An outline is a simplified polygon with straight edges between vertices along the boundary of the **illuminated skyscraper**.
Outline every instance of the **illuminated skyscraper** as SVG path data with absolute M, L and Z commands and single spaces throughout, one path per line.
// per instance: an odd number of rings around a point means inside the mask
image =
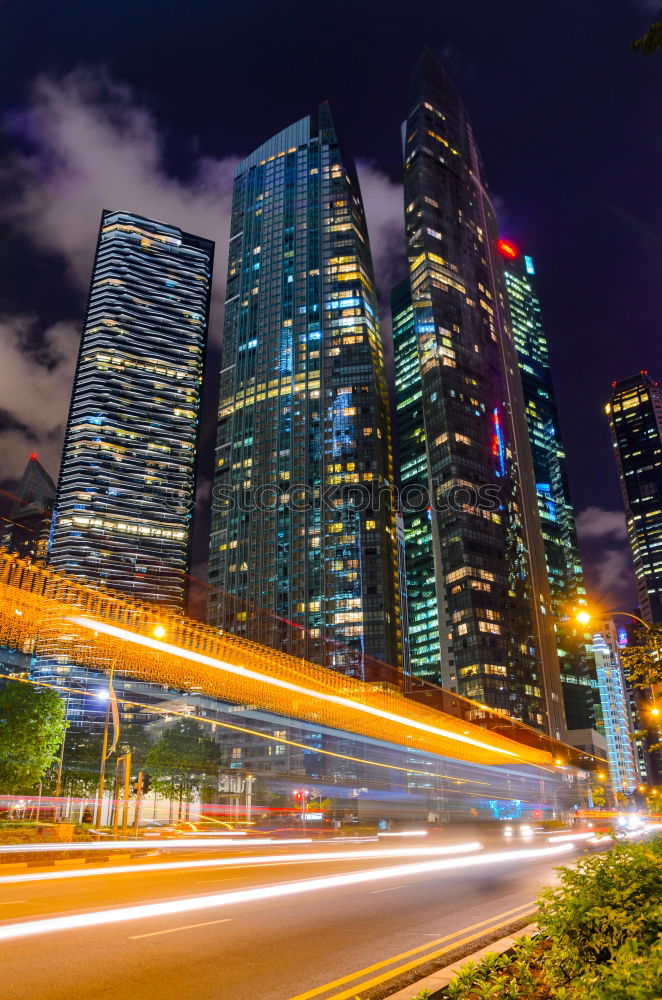
M 597 691 L 594 657 L 591 646 L 591 637 L 576 622 L 575 611 L 585 600 L 585 589 L 566 469 L 566 458 L 562 441 L 549 362 L 547 338 L 543 327 L 540 303 L 535 285 L 535 267 L 531 257 L 520 253 L 512 243 L 500 239 L 498 247 L 503 258 L 513 334 L 523 387 L 527 422 L 532 453 L 540 518 L 555 626 L 568 730 L 592 728 L 595 721 L 593 709 Z
M 662 623 L 662 390 L 659 383 L 645 371 L 637 375 L 613 384 L 611 402 L 607 408 L 625 508 L 628 534 L 634 565 L 642 617 L 652 623 Z
M 619 655 L 618 632 L 613 620 L 607 620 L 602 623 L 602 631 L 595 634 L 593 642 L 602 712 L 602 727 L 607 744 L 611 786 L 615 793 L 630 793 L 639 785 L 639 777 L 633 741 L 634 733 L 625 679 Z
M 401 642 L 389 411 L 374 281 L 364 213 L 354 167 L 340 150 L 329 108 L 323 103 L 315 124 L 307 116 L 270 139 L 237 167 L 234 184 L 210 552 L 210 623 L 345 672 L 362 674 L 368 655 L 399 666 Z
M 55 494 L 55 484 L 48 473 L 39 461 L 36 453 L 31 453 L 15 497 L 9 510 L 7 520 L 0 535 L 0 545 L 26 559 L 42 562 L 46 559 L 50 525 Z
M 395 313 L 395 341 L 398 403 L 405 411 L 400 428 L 400 456 L 402 465 L 403 511 L 407 520 L 407 566 L 417 565 L 409 597 L 412 670 L 437 680 L 460 693 L 562 736 L 565 730 L 559 669 L 522 391 L 510 325 L 495 216 L 485 186 L 483 171 L 466 110 L 448 77 L 431 54 L 425 52 L 414 74 L 408 120 L 405 126 L 405 212 L 411 303 Z M 423 490 L 415 512 L 408 511 L 416 484 Z
M 54 515 L 50 559 L 56 569 L 135 597 L 179 607 L 185 602 L 193 510 L 200 397 L 207 330 L 214 243 L 127 212 L 103 212 L 87 311 L 73 389 Z

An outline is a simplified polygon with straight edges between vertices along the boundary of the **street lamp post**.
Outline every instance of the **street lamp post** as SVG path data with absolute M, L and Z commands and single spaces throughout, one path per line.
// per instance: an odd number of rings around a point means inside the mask
M 59 800 L 61 794 L 63 763 L 66 735 L 66 727 L 63 734 L 63 735 L 59 758 L 57 776 L 55 796 Z M 71 691 L 68 691 L 67 696 L 65 710 L 65 723 L 67 720 L 71 695 Z M 60 804 L 58 800 L 56 807 L 59 813 Z
M 647 632 L 652 632 L 651 625 L 643 619 L 633 613 L 619 610 L 603 611 L 601 617 L 612 615 L 619 615 L 629 617 L 636 621 L 645 628 Z M 651 684 L 650 687 L 653 698 L 653 707 L 650 713 L 656 717 L 660 716 L 660 710 L 657 705 L 657 693 L 656 688 L 660 685 Z M 576 613 L 575 618 L 580 624 L 587 625 L 594 616 L 585 610 L 581 610 Z M 662 647 L 657 647 L 656 652 L 658 659 L 662 659 Z
M 105 767 L 108 754 L 108 740 L 111 703 L 114 697 L 113 682 L 113 678 L 116 661 L 114 658 L 110 668 L 108 688 L 107 691 L 103 691 L 99 696 L 107 699 L 104 728 L 102 751 L 99 778 L 99 784 L 95 814 L 95 826 L 99 827 L 102 821 L 103 799 L 105 787 Z

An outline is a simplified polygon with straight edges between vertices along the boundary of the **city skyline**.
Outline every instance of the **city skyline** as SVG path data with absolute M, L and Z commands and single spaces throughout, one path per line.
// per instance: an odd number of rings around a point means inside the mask
M 542 514 L 544 510 L 544 504 L 540 503 L 539 506 Z M 567 536 L 568 533 L 567 525 L 564 530 Z M 575 575 L 577 572 L 577 567 L 575 564 Z M 507 244 L 506 241 L 506 245 L 512 246 L 512 244 Z M 565 478 L 563 473 L 561 478 Z M 203 463 L 204 461 L 204 452 L 203 454 Z M 553 572 L 551 577 L 553 581 Z M 530 424 L 529 431 L 532 427 Z M 581 593 L 581 589 L 577 593 Z M 526 259 L 531 260 L 531 257 Z M 203 485 L 204 487 L 204 482 Z M 566 492 L 567 494 L 567 489 Z M 198 519 L 201 520 L 203 519 Z
M 5 484 L 14 487 L 30 452 L 35 450 L 54 478 L 97 221 L 104 204 L 111 203 L 210 237 L 223 246 L 231 173 L 238 158 L 318 101 L 331 96 L 350 148 L 358 159 L 383 309 L 394 280 L 402 277 L 399 123 L 403 115 L 407 81 L 423 42 L 431 44 L 449 65 L 472 112 L 498 204 L 504 237 L 526 246 L 537 262 L 563 429 L 584 428 L 568 440 L 569 473 L 580 518 L 580 539 L 593 595 L 604 607 L 631 603 L 636 592 L 630 575 L 617 475 L 605 467 L 611 452 L 608 429 L 593 417 L 607 400 L 616 358 L 636 348 L 635 370 L 654 366 L 652 306 L 657 268 L 655 248 L 656 206 L 647 198 L 660 137 L 651 127 L 659 63 L 630 53 L 629 42 L 645 26 L 646 14 L 634 4 L 618 12 L 592 2 L 573 12 L 539 9 L 498 17 L 491 6 L 480 2 L 443 11 L 418 1 L 408 13 L 387 1 L 378 17 L 380 47 L 366 54 L 361 40 L 375 26 L 367 7 L 354 12 L 361 30 L 342 40 L 348 68 L 338 71 L 339 24 L 320 34 L 301 20 L 302 44 L 284 63 L 279 54 L 288 50 L 280 21 L 260 2 L 250 13 L 271 25 L 270 38 L 240 55 L 225 29 L 229 22 L 239 38 L 246 30 L 248 10 L 197 11 L 172 33 L 171 9 L 149 30 L 166 53 L 179 32 L 192 43 L 176 50 L 182 76 L 175 88 L 167 59 L 146 63 L 137 36 L 116 30 L 125 3 L 93 15 L 88 6 L 76 0 L 76 30 L 48 18 L 55 43 L 45 51 L 38 40 L 19 61 L 20 43 L 11 39 L 28 28 L 27 9 L 10 2 L 2 12 L 9 56 L 3 63 L 2 103 L 7 130 L 0 146 L 4 192 L 0 213 L 8 239 L 0 288 L 5 370 L 12 375 L 2 387 L 9 422 L 0 425 Z M 214 103 L 197 100 L 197 87 L 228 94 L 244 65 L 251 66 L 239 100 Z M 562 78 L 529 45 L 530 36 L 549 38 L 565 68 Z M 203 406 L 203 439 L 214 439 L 213 405 Z M 34 390 L 49 400 L 41 416 L 24 405 Z M 205 538 L 197 541 L 194 565 L 204 563 Z M 221 322 L 218 304 L 211 328 L 217 342 Z M 23 454 L 14 460 L 12 442 L 24 442 Z M 214 58 L 192 58 L 201 44 Z M 138 31 L 147 14 L 131 11 Z M 579 39 L 595 35 L 595 45 L 587 49 Z M 273 103 L 256 99 L 261 91 L 274 95 Z M 598 145 L 602 151 L 598 167 L 590 151 Z M 217 268 L 219 289 L 225 267 L 221 259 Z M 288 0 L 289 18 L 295 17 L 297 4 Z M 625 308 L 628 300 L 640 303 L 636 312 Z M 202 19 L 211 30 L 195 32 Z
M 486 994 L 649 995 L 659 981 L 662 824 L 662 377 L 659 362 L 662 131 L 655 127 L 662 81 L 662 0 L 550 5 L 357 0 L 349 11 L 292 0 L 239 2 L 0 0 L 0 645 L 0 941 L 7 943 L 3 982 L 14 1000 L 48 997 L 162 1000 L 207 995 L 230 1000 L 338 1000 Z M 585 918 L 609 904 L 609 927 Z

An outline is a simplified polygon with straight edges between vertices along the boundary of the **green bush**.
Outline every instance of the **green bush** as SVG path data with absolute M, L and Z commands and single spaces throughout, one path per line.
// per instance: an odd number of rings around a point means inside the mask
M 618 846 L 606 853 L 582 858 L 574 867 L 560 869 L 559 886 L 542 891 L 538 924 L 541 934 L 536 938 L 519 938 L 508 953 L 501 955 L 488 954 L 479 964 L 467 963 L 447 987 L 448 1000 L 611 1000 L 662 1000 L 662 838 L 651 843 Z
M 662 928 L 662 839 L 648 844 L 633 844 L 619 845 L 606 853 L 581 858 L 574 867 L 560 869 L 560 884 L 557 888 L 544 890 L 539 900 L 540 911 L 537 920 L 541 933 L 552 941 L 553 960 L 561 965 L 567 976 L 581 974 L 587 965 L 609 963 L 622 945 L 633 940 L 643 944 L 653 944 Z
M 573 984 L 573 998 L 583 996 L 588 1000 L 658 1000 L 662 999 L 662 937 L 649 948 L 633 941 L 626 944 L 620 948 L 613 961 L 602 967 L 595 967 L 592 971 Z

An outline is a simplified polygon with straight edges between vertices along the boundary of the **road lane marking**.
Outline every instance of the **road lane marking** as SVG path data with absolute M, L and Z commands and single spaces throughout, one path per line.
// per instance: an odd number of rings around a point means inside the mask
M 256 887 L 135 905 L 114 907 L 94 911 L 86 910 L 66 915 L 25 920 L 0 925 L 0 941 L 8 941 L 44 934 L 75 930 L 89 930 L 96 927 L 153 917 L 160 917 L 177 913 L 190 913 L 205 909 L 291 897 L 305 893 L 330 890 L 346 886 L 357 887 L 366 883 L 394 879 L 398 877 L 427 876 L 439 877 L 443 873 L 451 871 L 454 875 L 461 868 L 474 868 L 545 859 L 574 851 L 572 843 L 547 848 L 512 851 L 422 862 L 307 879 Z
M 187 925 L 136 935 L 130 936 L 128 940 L 135 940 L 172 933 L 185 930 L 218 924 L 226 922 L 231 922 L 232 918 L 225 918 L 216 920 Z
M 370 894 L 378 894 L 378 893 L 394 891 L 403 888 L 408 887 L 409 883 L 393 887 L 389 887 L 384 889 L 370 891 Z
M 480 936 L 489 932 L 484 926 L 494 920 L 510 917 L 509 923 L 518 918 L 515 914 L 521 915 L 520 911 L 533 906 L 533 900 L 519 906 L 458 930 L 429 942 L 393 956 L 351 974 L 332 981 L 306 993 L 290 998 L 290 1000 L 309 1000 L 322 994 L 337 986 L 344 985 L 372 972 L 376 971 L 403 959 L 422 952 L 438 944 L 449 941 L 461 934 L 481 928 Z M 419 958 L 415 964 L 419 964 L 428 959 Z M 451 946 L 455 947 L 457 942 Z
M 17 904 L 24 903 L 27 901 L 24 899 L 20 899 L 18 900 L 12 900 L 0 901 L 0 905 L 4 905 Z
M 534 907 L 519 914 L 519 916 L 485 928 L 469 936 L 456 940 L 432 953 L 428 953 L 403 965 L 397 967 L 388 972 L 356 985 L 351 988 L 340 993 L 330 995 L 326 1000 L 352 1000 L 356 995 L 356 989 L 365 990 L 382 984 L 416 968 L 421 965 L 465 945 L 504 928 L 510 925 L 516 919 L 532 916 L 539 911 L 535 905 Z

